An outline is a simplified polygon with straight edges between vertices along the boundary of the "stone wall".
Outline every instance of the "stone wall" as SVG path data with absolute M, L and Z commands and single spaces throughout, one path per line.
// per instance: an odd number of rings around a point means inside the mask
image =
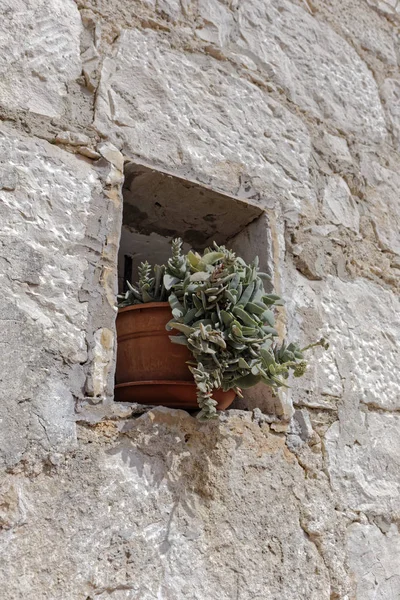
M 400 401 L 399 366 L 400 182 L 400 4 L 394 0 L 89 0 L 4 0 L 0 34 L 0 280 L 1 360 L 0 383 L 0 589 L 5 600 L 265 600 L 397 600 L 400 596 Z M 305 343 L 326 335 L 331 343 L 328 353 L 317 352 L 306 377 L 292 385 L 292 407 L 281 420 L 260 411 L 230 410 L 205 426 L 184 412 L 159 408 L 143 413 L 139 406 L 115 406 L 112 398 L 116 270 L 122 210 L 123 159 L 142 162 L 238 198 L 249 198 L 267 212 L 273 251 L 275 285 L 287 302 L 279 326 Z

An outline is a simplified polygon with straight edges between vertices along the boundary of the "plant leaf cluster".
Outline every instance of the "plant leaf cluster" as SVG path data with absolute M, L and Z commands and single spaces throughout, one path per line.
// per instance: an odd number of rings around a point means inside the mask
M 117 296 L 119 308 L 132 305 L 151 302 L 166 302 L 169 298 L 164 284 L 165 270 L 165 265 L 154 265 L 153 272 L 149 263 L 146 261 L 141 263 L 138 270 L 139 274 L 139 279 L 136 285 L 126 281 L 128 290 L 123 294 Z
M 287 380 L 291 371 L 297 378 L 305 373 L 307 364 L 302 351 L 295 343 L 277 342 L 278 333 L 275 327 L 275 307 L 284 304 L 279 296 L 265 291 L 264 281 L 271 279 L 268 274 L 260 272 L 258 256 L 250 265 L 226 247 L 215 244 L 201 254 L 191 251 L 184 255 L 182 250 L 182 240 L 176 238 L 172 243 L 172 255 L 164 269 L 162 283 L 159 278 L 162 267 L 156 266 L 153 277 L 148 263 L 142 263 L 137 286 L 130 285 L 119 306 L 168 299 L 173 317 L 166 327 L 180 334 L 170 336 L 171 342 L 187 345 L 194 359 L 188 363 L 197 387 L 197 397 L 200 409 L 199 419 L 207 419 L 216 417 L 216 403 L 212 396 L 214 390 L 221 388 L 225 391 L 232 389 L 241 396 L 241 390 L 263 382 L 275 391 L 281 387 L 287 387 Z M 327 347 L 325 340 L 321 340 L 315 344 Z

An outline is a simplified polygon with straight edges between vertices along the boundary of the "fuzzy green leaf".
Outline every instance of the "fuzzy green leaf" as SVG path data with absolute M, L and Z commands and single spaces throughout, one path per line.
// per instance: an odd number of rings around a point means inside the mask
M 248 375 L 239 378 L 235 380 L 235 385 L 243 389 L 247 389 L 252 387 L 259 383 L 261 380 L 261 376 L 259 375 L 248 374 Z
M 263 326 L 262 329 L 265 333 L 270 334 L 274 336 L 278 336 L 279 335 L 277 330 L 275 328 L 268 326 Z
M 172 336 L 174 335 L 170 336 L 169 337 L 171 341 L 172 342 L 176 344 L 183 345 L 187 346 L 188 344 L 187 338 L 184 336 Z
M 174 329 L 183 333 L 188 337 L 193 333 L 194 329 L 194 328 L 184 324 L 172 321 L 171 323 L 171 320 L 168 324 L 169 329 Z
M 198 270 L 201 267 L 214 264 L 223 258 L 224 258 L 224 253 L 222 252 L 210 252 L 208 253 L 203 255 L 203 256 L 197 266 Z
M 243 308 L 245 308 L 247 304 L 250 300 L 253 293 L 255 286 L 255 282 L 251 282 L 246 288 L 243 292 L 238 301 L 237 304 Z
M 258 303 L 248 302 L 246 306 L 246 310 L 252 314 L 261 315 L 267 308 L 264 304 Z
M 239 306 L 235 306 L 232 311 L 234 315 L 240 319 L 245 325 L 254 327 L 257 326 L 257 322 L 241 307 Z
M 267 310 L 265 311 L 264 311 L 260 318 L 264 323 L 266 322 L 270 327 L 274 327 L 275 325 L 275 318 L 274 314 L 271 310 Z

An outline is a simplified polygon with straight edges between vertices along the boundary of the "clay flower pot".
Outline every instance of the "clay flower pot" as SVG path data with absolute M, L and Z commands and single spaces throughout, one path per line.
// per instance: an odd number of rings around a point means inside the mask
M 169 302 L 156 302 L 130 306 L 119 309 L 116 322 L 117 334 L 117 359 L 115 397 L 116 401 L 167 406 L 173 408 L 182 408 L 186 410 L 199 410 L 196 398 L 196 387 L 186 362 L 192 359 L 192 355 L 186 346 L 172 343 L 168 336 L 174 333 L 166 330 L 166 325 L 172 316 Z M 224 411 L 233 401 L 236 393 L 232 390 L 226 391 L 216 390 L 213 395 L 218 404 L 217 408 Z

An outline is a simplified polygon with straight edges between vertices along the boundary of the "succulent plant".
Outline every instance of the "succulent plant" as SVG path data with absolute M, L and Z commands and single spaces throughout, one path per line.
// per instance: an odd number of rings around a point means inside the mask
M 141 263 L 138 270 L 139 274 L 139 280 L 135 286 L 127 280 L 128 290 L 123 294 L 117 296 L 119 308 L 136 304 L 151 302 L 160 302 L 167 301 L 168 297 L 163 280 L 165 275 L 165 265 L 155 265 L 153 269 L 153 275 L 151 265 L 147 261 Z
M 260 272 L 258 257 L 250 264 L 225 247 L 215 244 L 200 254 L 191 250 L 185 255 L 182 251 L 182 240 L 176 238 L 172 243 L 172 255 L 165 267 L 162 284 L 160 279 L 163 267 L 155 267 L 155 273 L 152 278 L 149 263 L 142 263 L 137 286 L 130 285 L 119 306 L 168 299 L 173 317 L 166 329 L 179 331 L 181 335 L 170 335 L 171 342 L 186 345 L 194 357 L 188 364 L 197 387 L 197 397 L 200 410 L 198 417 L 202 420 L 216 417 L 216 403 L 212 396 L 213 390 L 221 388 L 225 391 L 233 389 L 241 396 L 241 390 L 263 382 L 275 391 L 282 386 L 288 387 L 287 380 L 291 371 L 297 377 L 303 375 L 307 366 L 303 352 L 314 345 L 328 346 L 324 339 L 301 350 L 295 343 L 279 343 L 275 322 L 274 307 L 284 304 L 279 296 L 265 291 L 263 281 L 271 279 L 268 274 Z
M 271 278 L 258 270 L 258 256 L 250 265 L 229 250 L 214 243 L 214 248 L 207 248 L 202 255 L 191 251 L 185 257 L 181 251 L 181 240 L 174 240 L 174 265 L 179 265 L 179 275 L 176 269 L 172 270 L 168 261 L 164 281 L 173 316 L 167 328 L 178 330 L 182 335 L 170 337 L 172 342 L 186 344 L 192 353 L 194 360 L 189 366 L 196 382 L 198 401 L 201 408 L 199 419 L 212 418 L 216 414 L 215 402 L 212 398 L 212 389 L 221 388 L 225 391 L 232 388 L 241 396 L 241 390 L 263 382 L 275 390 L 286 385 L 291 370 L 296 377 L 304 374 L 307 365 L 302 350 L 294 343 L 277 343 L 278 332 L 275 328 L 274 307 L 284 304 L 278 295 L 265 292 L 263 280 Z M 315 345 L 327 345 L 323 339 Z

